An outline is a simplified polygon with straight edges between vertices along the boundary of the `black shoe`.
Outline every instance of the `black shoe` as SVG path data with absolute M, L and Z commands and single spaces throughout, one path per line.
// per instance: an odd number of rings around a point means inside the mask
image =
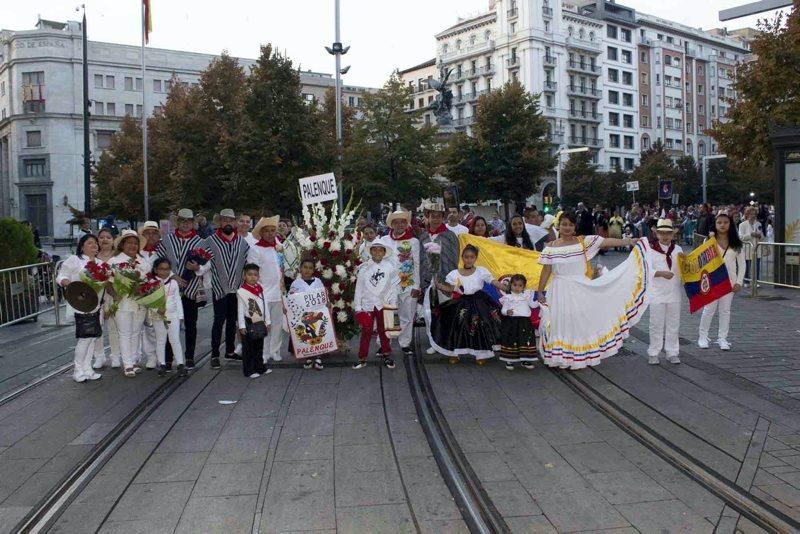
M 418 327 L 425 326 L 425 322 L 424 318 L 419 318 L 415 320 L 414 325 L 416 327 Z
M 510 371 L 513 371 L 515 366 L 514 367 L 514 363 L 508 362 L 505 363 L 505 368 Z
M 186 362 L 185 367 L 188 369 L 194 369 L 195 365 L 194 359 L 187 359 Z
M 388 355 L 379 349 L 376 353 L 376 357 L 379 358 L 384 358 Z
M 178 376 L 187 376 L 187 371 L 184 365 L 179 364 L 177 367 L 177 372 Z
M 227 360 L 242 360 L 242 357 L 234 352 L 235 353 L 226 353 L 224 358 Z
M 384 366 L 388 368 L 389 369 L 393 369 L 395 368 L 395 364 L 394 360 L 388 357 L 385 357 L 383 361 Z
M 367 366 L 367 362 L 366 359 L 359 359 L 357 362 L 352 365 L 352 368 L 356 370 L 360 369 Z
M 525 368 L 528 369 L 534 369 L 535 365 L 534 366 L 534 362 L 530 361 L 523 361 L 521 365 Z
M 218 357 L 212 357 L 210 363 L 211 368 L 214 369 L 220 369 L 221 365 L 220 366 L 220 361 Z
M 158 376 L 162 377 L 166 376 L 167 373 L 166 366 L 159 366 L 158 371 Z
M 412 348 L 410 347 L 401 347 L 401 351 L 407 356 L 410 356 L 414 354 L 414 352 Z
M 314 361 L 314 369 L 317 370 L 322 370 L 324 367 L 321 359 L 320 358 L 316 358 Z
M 314 363 L 312 359 L 308 358 L 304 360 L 303 364 L 303 368 L 306 369 L 311 369 Z

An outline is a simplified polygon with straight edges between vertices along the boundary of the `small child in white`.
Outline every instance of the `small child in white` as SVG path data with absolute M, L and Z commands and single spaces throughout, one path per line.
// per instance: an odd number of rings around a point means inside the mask
M 679 334 L 682 287 L 680 279 L 678 255 L 682 253 L 681 247 L 673 242 L 675 233 L 672 221 L 668 219 L 659 219 L 656 229 L 657 240 L 652 245 L 648 252 L 651 268 L 655 271 L 649 309 L 650 316 L 649 333 L 648 364 L 659 365 L 659 355 L 663 347 L 667 357 L 667 361 L 674 364 L 679 364 Z
M 299 269 L 300 277 L 294 280 L 289 289 L 289 294 L 299 293 L 314 290 L 321 289 L 325 287 L 319 278 L 314 276 L 316 266 L 316 262 L 310 258 L 302 259 Z M 305 358 L 303 362 L 303 369 L 309 369 L 313 367 L 317 370 L 322 370 L 324 366 L 321 358 Z M 289 342 L 289 352 L 293 352 L 291 336 Z
M 171 264 L 166 258 L 157 258 L 153 265 L 153 273 L 162 284 L 166 295 L 166 309 L 164 319 L 156 318 L 152 322 L 156 340 L 156 354 L 159 367 L 158 376 L 166 376 L 167 368 L 165 356 L 167 342 L 169 342 L 172 350 L 174 360 L 177 364 L 177 371 L 179 375 L 186 376 L 184 353 L 181 345 L 180 332 L 181 322 L 184 318 L 179 285 L 172 277 Z
M 531 321 L 532 310 L 539 308 L 539 303 L 535 300 L 533 291 L 526 290 L 527 280 L 523 274 L 516 274 L 510 278 L 510 292 L 504 295 L 499 299 L 502 306 L 501 311 L 501 346 L 499 359 L 504 362 L 507 370 L 512 371 L 516 363 L 520 363 L 525 369 L 533 369 L 537 354 L 535 335 L 535 330 Z

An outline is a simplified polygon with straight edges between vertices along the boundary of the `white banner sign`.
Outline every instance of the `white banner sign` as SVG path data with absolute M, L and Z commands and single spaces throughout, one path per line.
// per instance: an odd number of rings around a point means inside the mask
M 301 359 L 320 356 L 338 350 L 334 324 L 328 306 L 328 297 L 326 288 L 322 288 L 308 291 L 288 294 L 284 297 L 284 304 L 294 351 L 296 359 Z
M 307 205 L 320 203 L 333 200 L 337 200 L 338 195 L 336 179 L 333 173 L 325 174 L 302 178 L 299 181 L 302 204 Z
M 639 189 L 639 182 L 637 181 L 629 181 L 627 182 L 626 183 L 626 189 L 628 192 L 632 192 L 640 190 Z

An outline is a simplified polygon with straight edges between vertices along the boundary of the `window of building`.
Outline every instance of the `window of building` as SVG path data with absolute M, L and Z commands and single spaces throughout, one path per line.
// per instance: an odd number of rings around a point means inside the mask
M 107 75 L 105 78 L 105 87 L 108 89 L 115 89 L 115 76 L 111 75 Z
M 674 144 L 673 139 L 669 138 L 668 137 L 665 141 L 665 147 L 669 149 L 670 149 L 674 148 Z
M 641 73 L 641 83 L 644 85 L 648 85 L 648 73 Z
M 662 124 L 661 121 L 661 117 L 659 116 L 657 116 L 656 127 L 660 129 Z
M 546 20 L 544 22 L 544 31 L 546 32 L 550 32 L 551 30 L 550 25 L 550 21 Z
M 111 144 L 114 133 L 113 131 L 96 131 L 96 143 L 97 149 L 105 150 L 111 147 Z
M 3 107 L 1 111 L 0 109 L 0 119 L 5 119 L 6 117 L 6 109 L 4 108 Z
M 25 177 L 42 177 L 46 175 L 46 160 L 43 158 L 39 158 L 35 159 L 27 159 L 23 160 L 23 166 L 24 172 Z
M 625 135 L 623 139 L 623 145 L 625 149 L 631 149 L 631 151 L 634 147 L 634 140 L 633 136 L 629 136 Z
M 137 103 L 136 108 L 136 116 L 140 118 L 142 117 L 142 105 L 138 105 Z
M 627 50 L 622 50 L 621 54 L 622 56 L 622 62 L 628 64 L 632 64 L 632 52 Z
M 607 37 L 613 39 L 617 39 L 618 37 L 618 29 L 617 27 L 612 25 L 608 25 L 607 28 Z
M 680 130 L 683 126 L 683 122 L 682 119 L 675 118 L 675 128 Z
M 153 80 L 153 91 L 158 93 L 162 92 L 162 81 L 160 80 Z
M 348 99 L 348 105 L 352 107 L 354 107 L 356 104 L 356 100 L 354 96 L 349 96 Z M 423 99 L 420 99 L 420 107 L 424 106 L 423 105 Z
M 673 64 L 676 66 L 680 66 L 681 62 L 681 58 L 677 56 L 673 58 Z
M 666 117 L 665 120 L 665 124 L 667 129 L 668 128 L 672 129 L 674 126 L 674 119 L 670 117 Z
M 650 146 L 650 140 L 649 136 L 645 135 L 643 136 L 642 137 L 642 142 L 641 144 L 643 149 L 648 149 Z
M 512 22 L 510 25 L 510 32 L 511 34 L 515 34 L 516 32 L 517 24 L 516 22 Z
M 98 115 L 104 115 L 104 103 L 100 101 L 94 101 L 93 104 L 92 108 L 93 110 L 93 114 Z
M 673 103 L 673 98 L 668 96 L 667 96 L 665 98 L 665 103 L 666 107 L 672 107 Z
M 128 91 L 132 91 L 134 86 L 133 78 L 131 77 L 125 77 L 124 80 L 124 90 Z
M 619 104 L 619 92 L 615 91 L 609 91 L 608 95 L 609 97 L 609 102 L 613 104 Z
M 618 157 L 610 157 L 609 161 L 611 169 L 616 169 L 620 167 L 620 158 Z
M 3 82 L 0 82 L 0 96 L 5 96 L 5 91 L 6 93 L 5 86 L 5 81 L 1 81 Z
M 705 110 L 705 108 L 703 104 L 699 104 L 698 107 L 698 113 L 700 114 L 704 114 Z
M 633 84 L 632 79 L 632 72 L 628 72 L 624 71 L 622 73 L 622 83 L 626 85 L 631 85 Z
M 633 122 L 634 116 L 630 114 L 624 114 L 623 117 L 623 126 L 626 128 L 632 128 L 634 127 Z
M 634 167 L 634 159 L 632 158 L 625 158 L 624 161 L 624 169 L 627 171 L 633 171 Z
M 630 29 L 627 29 L 623 28 L 620 30 L 621 34 L 621 39 L 626 42 L 631 42 L 632 40 L 632 33 Z
M 142 91 L 143 89 L 143 83 L 142 78 L 136 78 L 135 86 L 137 91 Z
M 640 54 L 640 62 L 644 64 L 647 64 L 648 62 L 648 54 L 646 51 L 642 51 Z
M 32 130 L 26 132 L 26 147 L 42 147 L 42 136 L 40 130 Z
M 153 113 L 154 115 L 159 114 L 162 112 L 162 106 L 157 105 L 153 107 Z
M 619 148 L 620 144 L 620 138 L 619 134 L 610 134 L 609 137 L 609 143 L 610 147 L 615 148 Z
M 665 54 L 664 57 L 664 61 L 665 65 L 672 65 L 672 56 Z
M 618 60 L 618 49 L 614 47 L 608 47 L 607 50 L 607 56 L 609 60 L 616 61 Z
M 609 125 L 614 126 L 619 126 L 620 123 L 619 118 L 619 113 L 615 112 L 610 112 L 609 115 Z
M 546 106 L 549 107 L 553 107 L 553 96 L 549 94 L 547 94 L 546 97 Z
M 623 105 L 628 107 L 632 107 L 633 105 L 633 94 L 629 93 L 623 93 Z
M 106 104 L 106 115 L 109 116 L 115 116 L 116 112 L 115 103 L 110 103 L 110 102 Z
M 649 96 L 647 95 L 641 95 L 641 106 L 647 107 L 648 105 L 649 107 Z
M 661 83 L 660 73 L 659 75 L 657 72 L 656 77 L 656 85 L 660 85 Z
M 94 87 L 97 88 L 103 88 L 103 82 L 104 78 L 103 75 L 99 74 L 95 74 L 94 77 Z
M 133 116 L 134 112 L 134 105 L 132 104 L 125 104 L 125 115 L 128 116 Z
M 645 128 L 649 128 L 649 117 L 645 115 L 643 115 L 640 117 L 640 121 L 641 127 Z
M 608 68 L 608 73 L 609 81 L 614 82 L 618 82 L 619 80 L 619 71 L 616 69 Z
M 409 110 L 414 110 L 415 108 L 415 102 L 413 98 L 412 97 L 409 101 Z

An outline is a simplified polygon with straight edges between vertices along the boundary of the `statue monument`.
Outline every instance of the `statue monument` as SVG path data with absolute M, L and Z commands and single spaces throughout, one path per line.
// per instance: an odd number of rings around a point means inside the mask
M 452 123 L 453 119 L 451 111 L 453 100 L 453 95 L 452 90 L 448 88 L 447 82 L 453 69 L 440 68 L 440 80 L 429 79 L 429 86 L 438 92 L 430 107 L 436 118 L 441 133 L 453 133 L 455 129 Z

